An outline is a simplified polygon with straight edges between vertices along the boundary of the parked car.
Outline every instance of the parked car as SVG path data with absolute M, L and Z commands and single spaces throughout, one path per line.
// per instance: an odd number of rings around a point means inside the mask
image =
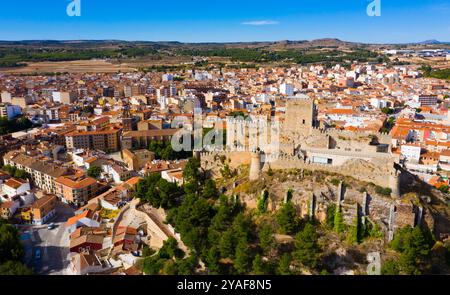
M 140 251 L 132 251 L 131 254 L 136 257 L 141 257 L 141 255 Z
M 39 248 L 37 248 L 35 252 L 35 259 L 38 260 L 41 258 L 41 249 Z
M 48 230 L 51 230 L 55 228 L 57 226 L 53 223 L 50 223 L 47 227 Z

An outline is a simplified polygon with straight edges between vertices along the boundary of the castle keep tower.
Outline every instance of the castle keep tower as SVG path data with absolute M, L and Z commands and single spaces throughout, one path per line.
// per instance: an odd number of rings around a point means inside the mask
M 251 162 L 250 167 L 249 180 L 252 181 L 257 180 L 260 178 L 262 167 L 261 156 L 261 152 L 259 151 L 255 151 L 251 153 Z
M 290 138 L 295 141 L 303 137 L 310 135 L 316 121 L 314 100 L 305 95 L 301 96 L 295 97 L 289 97 L 286 103 L 286 109 L 284 125 L 283 131 L 283 135 Z

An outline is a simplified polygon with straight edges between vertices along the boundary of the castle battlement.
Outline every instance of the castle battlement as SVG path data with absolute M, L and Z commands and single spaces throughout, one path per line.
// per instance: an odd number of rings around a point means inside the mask
M 333 136 L 331 135 L 338 136 L 340 135 L 345 136 L 349 136 L 354 138 L 361 137 L 368 137 L 375 136 L 379 138 L 386 138 L 391 137 L 389 133 L 378 132 L 364 131 L 352 131 L 336 129 L 328 129 L 316 127 L 312 127 L 311 129 L 313 134 L 323 134 Z

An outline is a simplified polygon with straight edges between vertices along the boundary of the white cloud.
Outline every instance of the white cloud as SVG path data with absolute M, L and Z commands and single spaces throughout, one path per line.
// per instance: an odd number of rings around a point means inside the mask
M 269 25 L 275 25 L 280 23 L 278 21 L 266 20 L 258 20 L 256 21 L 250 21 L 244 22 L 241 24 L 246 25 L 258 26 Z

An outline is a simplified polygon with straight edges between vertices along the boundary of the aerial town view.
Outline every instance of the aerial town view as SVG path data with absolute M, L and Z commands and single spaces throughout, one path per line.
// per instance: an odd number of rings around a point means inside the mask
M 0 275 L 255 275 L 450 275 L 450 22 L 448 1 L 286 1 L 231 1 L 223 6 L 207 1 L 190 2 L 176 1 L 176 7 L 152 1 L 41 1 L 25 4 L 6 0 L 0 13 L 0 59 Z

